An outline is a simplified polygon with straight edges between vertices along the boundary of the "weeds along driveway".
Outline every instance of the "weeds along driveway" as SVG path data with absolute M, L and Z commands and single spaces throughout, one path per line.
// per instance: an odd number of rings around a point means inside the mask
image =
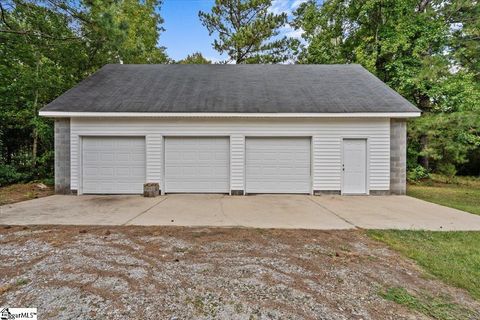
M 426 315 L 381 297 L 394 292 L 406 292 L 420 303 L 442 301 L 452 319 L 479 319 L 480 304 L 462 290 L 451 287 L 424 275 L 412 261 L 403 258 L 383 245 L 367 238 L 362 231 L 274 230 L 235 228 L 219 228 L 143 227 L 132 226 L 116 227 L 13 227 L 0 229 L 0 305 L 38 307 L 41 319 L 290 319 L 430 319 Z
M 9 225 L 36 225 L 40 224 L 57 225 L 136 225 L 240 227 L 333 230 L 361 228 L 382 229 L 466 230 L 480 230 L 480 216 L 405 196 L 318 196 L 296 195 L 268 195 L 236 196 L 197 194 L 179 194 L 150 198 L 144 198 L 140 196 L 64 196 L 58 195 L 7 205 L 0 207 L 0 224 Z

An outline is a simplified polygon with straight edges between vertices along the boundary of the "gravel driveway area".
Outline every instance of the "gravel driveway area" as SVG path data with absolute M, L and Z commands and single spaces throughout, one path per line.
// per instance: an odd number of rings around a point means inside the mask
M 480 318 L 480 304 L 463 291 L 446 285 L 424 274 L 415 264 L 380 244 L 371 240 L 358 230 L 338 231 L 247 229 L 238 228 L 126 227 L 1 227 L 0 232 L 0 305 L 14 307 L 39 307 L 39 319 L 302 319 L 428 319 L 428 317 L 381 297 L 379 292 L 399 285 L 413 294 L 447 295 L 456 303 L 475 312 L 474 318 Z

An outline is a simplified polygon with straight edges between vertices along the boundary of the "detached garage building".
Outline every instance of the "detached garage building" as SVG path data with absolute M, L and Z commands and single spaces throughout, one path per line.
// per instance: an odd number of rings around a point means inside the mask
M 57 193 L 100 194 L 141 194 L 145 182 L 158 182 L 162 193 L 220 193 L 237 194 L 260 193 L 347 194 L 404 193 L 406 162 L 406 118 L 420 116 L 418 109 L 359 65 L 107 65 L 97 72 L 43 108 L 39 115 L 55 118 L 55 180 Z

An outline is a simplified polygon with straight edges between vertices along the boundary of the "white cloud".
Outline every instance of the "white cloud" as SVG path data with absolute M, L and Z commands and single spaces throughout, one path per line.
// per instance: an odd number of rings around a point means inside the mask
M 301 36 L 304 31 L 300 28 L 301 29 L 295 29 L 290 25 L 285 25 L 281 30 L 281 34 L 286 36 L 289 37 L 298 39 L 302 40 Z
M 291 13 L 291 11 L 290 0 L 273 0 L 272 3 L 271 8 L 270 6 L 269 11 L 275 14 L 287 13 L 289 16 Z
M 301 4 L 306 2 L 309 0 L 294 0 L 294 1 L 291 6 L 291 9 L 294 10 L 298 8 Z
M 301 4 L 307 1 L 308 0 L 273 0 L 270 9 L 269 9 L 271 13 L 278 14 L 285 13 L 289 16 L 291 16 L 294 10 L 298 8 Z
M 215 57 L 211 57 L 205 56 L 205 60 L 206 59 L 212 62 L 212 64 L 219 63 L 221 60 L 222 62 L 222 59 Z
M 302 30 L 301 28 L 296 30 L 292 28 L 292 30 L 287 33 L 287 37 L 288 36 L 293 38 L 302 39 L 302 35 L 304 32 L 303 28 Z

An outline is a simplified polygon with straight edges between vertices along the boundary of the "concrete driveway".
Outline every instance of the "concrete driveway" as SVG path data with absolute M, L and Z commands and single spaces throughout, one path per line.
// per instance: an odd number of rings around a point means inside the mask
M 0 207 L 0 224 L 11 225 L 57 224 L 66 225 L 152 225 L 246 227 L 265 228 L 338 229 L 366 228 L 379 229 L 469 230 L 480 230 L 480 216 L 475 215 L 405 196 L 353 196 L 349 197 L 333 196 L 279 195 L 236 196 L 196 194 L 182 195 L 178 194 L 151 198 L 144 198 L 140 196 L 65 196 L 57 195 L 13 204 Z

